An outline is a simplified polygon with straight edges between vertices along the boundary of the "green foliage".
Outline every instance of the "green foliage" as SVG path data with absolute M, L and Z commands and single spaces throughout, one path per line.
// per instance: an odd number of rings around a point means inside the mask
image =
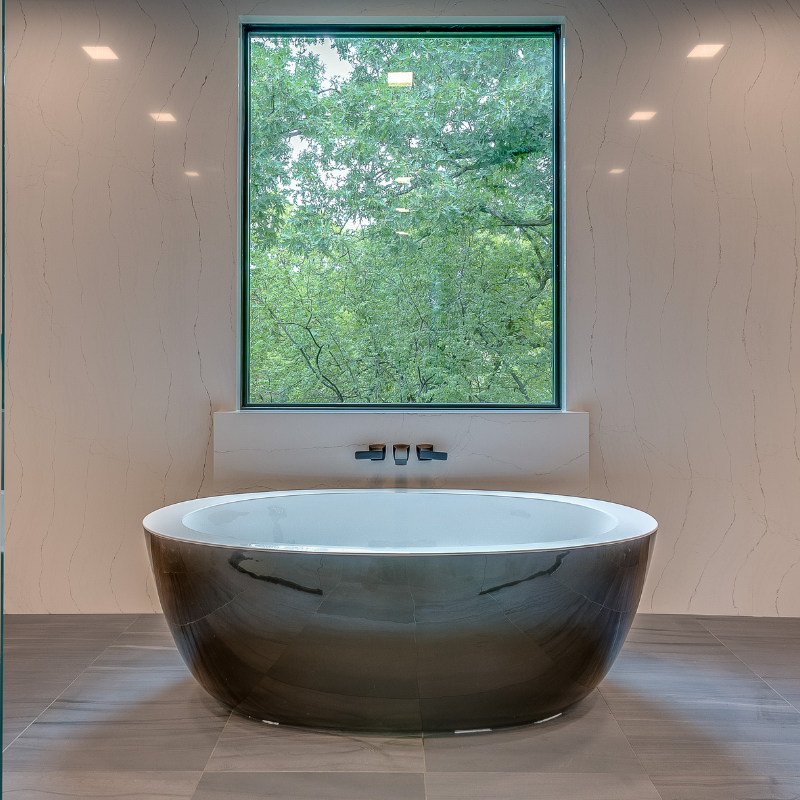
M 549 403 L 553 401 L 553 41 L 549 38 L 410 38 L 354 39 L 255 38 L 251 40 L 250 141 L 249 400 L 255 403 Z M 330 49 L 348 66 L 332 77 L 323 64 Z M 413 86 L 389 86 L 389 72 L 413 72 Z

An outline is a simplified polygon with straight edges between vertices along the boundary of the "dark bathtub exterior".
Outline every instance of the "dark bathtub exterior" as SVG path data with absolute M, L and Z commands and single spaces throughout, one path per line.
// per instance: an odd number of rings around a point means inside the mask
M 502 554 L 412 555 L 351 555 L 236 549 L 170 539 L 145 531 L 163 610 L 183 659 L 206 691 L 239 713 L 277 723 L 325 728 L 394 732 L 445 731 L 490 728 L 533 722 L 555 715 L 587 696 L 601 681 L 620 650 L 640 599 L 654 533 L 637 539 L 582 548 Z

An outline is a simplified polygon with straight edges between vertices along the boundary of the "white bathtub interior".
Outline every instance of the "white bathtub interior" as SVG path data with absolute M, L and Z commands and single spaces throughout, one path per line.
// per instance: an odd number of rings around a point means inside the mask
M 145 527 L 163 535 L 208 544 L 232 547 L 330 552 L 463 553 L 552 549 L 597 544 L 648 534 L 656 524 L 647 514 L 600 501 L 519 493 L 446 490 L 330 490 L 276 493 L 193 501 L 156 512 L 145 519 Z

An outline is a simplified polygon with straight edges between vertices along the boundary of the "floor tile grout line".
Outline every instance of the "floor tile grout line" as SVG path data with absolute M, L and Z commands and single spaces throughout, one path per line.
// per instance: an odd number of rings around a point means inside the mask
M 759 676 L 758 677 L 768 686 L 780 697 L 793 708 L 800 714 L 800 710 L 790 701 L 777 689 L 770 683 L 770 679 Z
M 645 767 L 635 749 L 622 728 L 621 724 L 614 714 L 605 697 L 600 690 L 598 685 L 598 693 L 603 703 L 625 739 L 639 764 L 645 776 L 646 776 L 657 796 L 663 800 L 663 797 L 656 786 L 651 775 Z
M 201 778 L 205 774 L 209 764 L 214 755 L 226 728 L 233 716 L 233 710 L 229 708 L 229 712 L 224 724 L 220 730 L 219 734 L 213 748 L 212 749 L 201 772 Z
M 193 800 L 197 794 L 201 783 L 205 774 L 205 770 L 200 772 L 200 774 L 197 783 L 192 791 L 191 795 L 190 800 Z
M 92 662 L 83 669 L 32 721 L 6 745 L 2 748 L 3 754 L 28 730 L 41 718 L 44 713 L 51 708 L 76 681 L 90 669 L 99 658 L 106 653 L 109 648 L 136 622 L 141 615 L 136 614 L 134 620 L 125 629 L 120 631 L 92 661 Z
M 768 680 L 761 676 L 751 667 L 745 662 L 720 638 L 704 624 L 698 616 L 697 620 L 706 631 L 712 636 L 730 653 L 756 677 L 767 686 L 791 708 L 800 714 L 800 711 L 769 683 Z
M 131 627 L 133 627 L 139 620 L 142 615 L 140 614 L 136 614 L 134 619 L 131 622 L 120 634 L 121 636 L 129 631 Z
M 224 724 L 220 730 L 218 737 L 201 772 L 201 776 L 198 782 L 198 786 L 203 777 L 206 773 L 207 768 L 217 749 L 227 726 L 233 717 L 233 710 L 229 708 L 229 712 Z M 193 798 L 197 790 L 197 786 L 192 795 Z

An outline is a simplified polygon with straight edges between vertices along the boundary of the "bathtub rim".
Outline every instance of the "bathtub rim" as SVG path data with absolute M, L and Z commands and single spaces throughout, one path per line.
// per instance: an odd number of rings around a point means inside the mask
M 559 551 L 603 546 L 631 542 L 654 535 L 659 527 L 657 521 L 647 513 L 625 505 L 576 496 L 492 490 L 457 489 L 387 488 L 339 488 L 333 489 L 283 490 L 221 495 L 189 500 L 166 506 L 149 513 L 143 520 L 143 527 L 147 533 L 163 538 L 199 546 L 262 552 L 322 555 L 417 557 L 427 556 L 486 555 Z M 518 544 L 487 546 L 382 548 L 264 543 L 251 544 L 202 541 L 185 534 L 193 531 L 182 523 L 185 516 L 195 511 L 219 505 L 257 499 L 304 495 L 335 494 L 358 494 L 367 492 L 371 493 L 404 494 L 408 493 L 485 495 L 534 499 L 577 505 L 601 511 L 614 517 L 617 523 L 612 529 L 602 534 L 568 540 L 557 540 L 525 545 Z

